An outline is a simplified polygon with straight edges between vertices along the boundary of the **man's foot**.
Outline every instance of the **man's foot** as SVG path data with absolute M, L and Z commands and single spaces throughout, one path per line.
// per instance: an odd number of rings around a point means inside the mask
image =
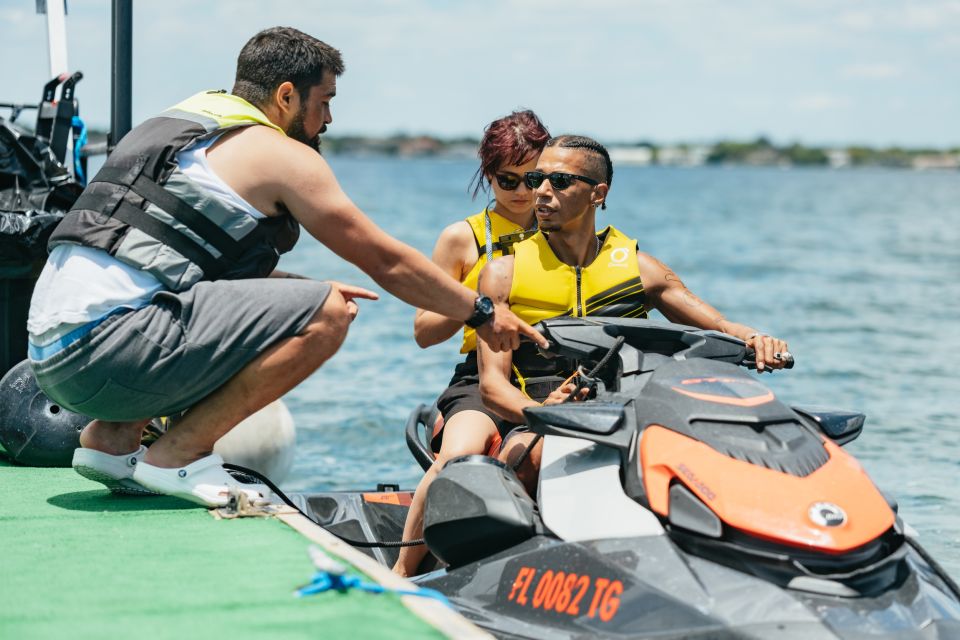
M 123 422 L 114 422 L 95 419 L 85 426 L 80 436 L 80 444 L 82 448 L 91 449 L 111 455 L 125 455 L 136 450 L 140 446 L 143 430 L 150 421 L 149 419 Z
M 165 468 L 142 462 L 136 466 L 133 477 L 137 482 L 159 493 L 181 498 L 208 507 L 225 506 L 229 501 L 231 488 L 235 487 L 246 494 L 252 504 L 264 504 L 269 502 L 269 490 L 263 485 L 253 485 L 241 483 L 232 477 L 223 467 L 223 460 L 218 454 L 212 454 L 179 468 Z
M 113 455 L 90 448 L 79 448 L 75 450 L 72 462 L 72 466 L 77 473 L 89 479 L 105 485 L 114 493 L 130 495 L 158 495 L 157 493 L 141 485 L 133 479 L 134 470 L 137 464 L 141 462 L 146 451 L 146 447 L 140 446 L 137 450 L 121 455 Z

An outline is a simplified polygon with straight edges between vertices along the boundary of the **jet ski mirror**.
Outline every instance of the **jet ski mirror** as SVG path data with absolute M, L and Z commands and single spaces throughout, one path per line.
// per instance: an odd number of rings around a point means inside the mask
M 833 410 L 807 409 L 796 407 L 792 407 L 794 411 L 807 418 L 815 424 L 821 432 L 839 445 L 844 445 L 856 439 L 862 431 L 865 421 L 865 415 L 861 413 Z
M 619 430 L 625 420 L 623 405 L 610 403 L 597 403 L 592 402 L 582 404 L 566 403 L 529 408 L 523 412 L 533 433 L 594 439 L 589 436 L 608 436 Z

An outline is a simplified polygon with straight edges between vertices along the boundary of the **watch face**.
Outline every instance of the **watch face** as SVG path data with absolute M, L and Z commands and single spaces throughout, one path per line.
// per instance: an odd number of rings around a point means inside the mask
M 494 311 L 494 305 L 492 301 L 489 297 L 485 296 L 481 296 L 477 302 L 477 309 L 482 313 L 486 315 L 492 314 Z

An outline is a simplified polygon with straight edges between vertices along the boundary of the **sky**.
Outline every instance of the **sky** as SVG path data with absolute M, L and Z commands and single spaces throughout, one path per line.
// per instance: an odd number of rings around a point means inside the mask
M 606 143 L 649 141 L 660 143 L 751 139 L 763 134 L 782 144 L 960 147 L 960 0 L 895 2 L 882 0 L 489 0 L 470 2 L 431 0 L 136 0 L 133 15 L 134 124 L 196 92 L 211 88 L 231 88 L 237 52 L 261 28 L 280 25 L 296 27 L 341 50 L 346 64 L 333 105 L 332 134 L 380 135 L 398 133 L 479 137 L 487 123 L 518 108 L 533 108 L 554 133 L 588 134 Z M 46 23 L 31 0 L 0 0 L 0 102 L 36 102 L 48 72 Z M 109 123 L 110 1 L 70 0 L 67 20 L 69 64 L 86 75 L 76 90 L 82 114 L 90 125 L 106 129 Z

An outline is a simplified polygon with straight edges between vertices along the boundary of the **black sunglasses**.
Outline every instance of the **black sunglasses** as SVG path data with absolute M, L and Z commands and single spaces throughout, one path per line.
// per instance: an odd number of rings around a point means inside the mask
M 558 172 L 554 172 L 547 174 L 540 171 L 525 172 L 524 181 L 528 188 L 533 189 L 540 187 L 544 180 L 548 179 L 553 188 L 561 191 L 566 189 L 572 184 L 574 180 L 579 180 L 593 186 L 599 185 L 598 181 L 585 176 L 574 174 Z
M 518 188 L 523 178 L 515 174 L 505 173 L 498 173 L 494 176 L 499 186 L 499 187 L 507 191 L 512 191 Z

